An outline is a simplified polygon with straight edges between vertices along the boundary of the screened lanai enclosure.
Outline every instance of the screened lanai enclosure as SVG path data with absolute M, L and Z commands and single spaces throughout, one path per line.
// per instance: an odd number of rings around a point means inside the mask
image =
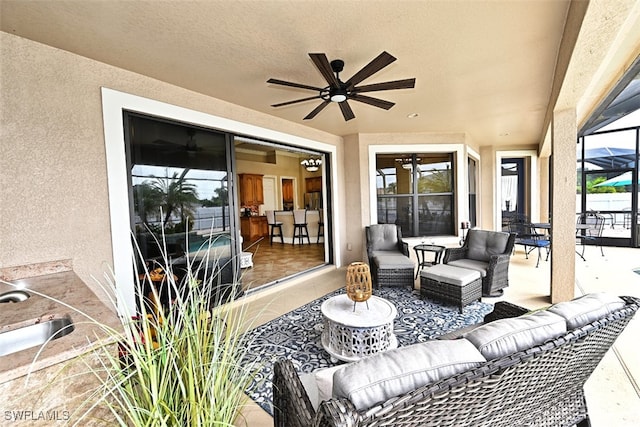
M 605 224 L 602 234 L 606 245 L 638 247 L 639 243 L 638 204 L 638 140 L 640 125 L 628 128 L 603 130 L 580 138 L 577 148 L 577 160 L 576 205 L 580 213 L 595 212 L 605 217 Z
M 577 196 L 576 205 L 579 213 L 596 212 L 605 217 L 605 225 L 603 231 L 604 243 L 608 245 L 640 247 L 640 206 L 639 202 L 640 178 L 638 163 L 640 151 L 640 59 L 639 57 L 629 71 L 592 117 L 583 127 L 577 145 Z

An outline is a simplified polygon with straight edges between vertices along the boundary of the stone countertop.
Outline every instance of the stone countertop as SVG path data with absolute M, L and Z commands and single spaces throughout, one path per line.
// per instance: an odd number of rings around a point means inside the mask
M 37 346 L 4 356 L 0 356 L 0 384 L 25 375 L 32 371 L 36 371 L 68 360 L 78 355 L 100 336 L 105 335 L 96 324 L 74 309 L 80 310 L 99 322 L 114 328 L 120 324 L 114 307 L 109 307 L 100 300 L 72 270 L 11 281 L 14 287 L 0 282 L 0 294 L 15 289 L 23 289 L 30 293 L 30 298 L 19 303 L 0 303 L 0 332 L 12 329 L 12 325 L 19 323 L 30 322 L 36 323 L 36 319 L 46 316 L 56 315 L 60 316 L 68 314 L 71 318 L 75 328 L 73 332 L 46 344 L 40 354 L 41 346 Z M 43 296 L 36 295 L 33 290 L 63 302 L 61 304 Z

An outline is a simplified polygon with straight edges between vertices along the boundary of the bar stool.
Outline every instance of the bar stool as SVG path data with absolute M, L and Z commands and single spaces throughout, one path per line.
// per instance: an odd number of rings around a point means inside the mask
M 272 210 L 266 210 L 265 213 L 267 221 L 269 227 L 270 243 L 272 245 L 274 237 L 280 237 L 281 243 L 284 244 L 282 228 L 282 222 L 276 221 L 275 216 L 275 212 Z M 275 230 L 276 229 L 280 230 L 278 234 L 274 234 Z
M 294 230 L 293 235 L 292 244 L 296 244 L 294 243 L 297 236 L 300 244 L 303 244 L 303 238 L 306 237 L 309 244 L 310 244 L 309 234 L 307 225 L 306 216 L 306 212 L 305 208 L 300 210 L 293 210 L 294 226 Z
M 324 237 L 323 230 L 324 232 L 324 222 L 323 209 L 320 209 L 319 212 L 318 230 L 317 235 L 317 242 L 315 243 L 319 244 L 320 240 L 320 237 Z

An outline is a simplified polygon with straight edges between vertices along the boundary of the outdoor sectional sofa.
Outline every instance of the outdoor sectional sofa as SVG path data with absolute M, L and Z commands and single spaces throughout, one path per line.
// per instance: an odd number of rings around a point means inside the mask
M 291 360 L 278 360 L 274 367 L 273 391 L 274 425 L 278 427 L 335 426 L 493 426 L 590 426 L 583 386 L 602 358 L 639 308 L 640 299 L 632 297 L 617 297 L 604 293 L 591 294 L 530 313 L 526 309 L 504 302 L 495 303 L 494 311 L 486 316 L 484 324 L 445 337 L 384 352 L 359 361 L 298 376 Z

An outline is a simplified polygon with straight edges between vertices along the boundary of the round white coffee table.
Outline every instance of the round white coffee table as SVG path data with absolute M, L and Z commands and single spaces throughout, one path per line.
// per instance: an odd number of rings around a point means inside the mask
M 365 303 L 357 303 L 354 311 L 354 304 L 345 293 L 326 300 L 321 307 L 323 319 L 322 345 L 329 354 L 334 364 L 337 360 L 350 361 L 355 361 L 370 355 L 397 347 L 397 341 L 393 331 L 393 322 L 397 314 L 395 306 L 390 302 L 382 298 L 373 296 Z

